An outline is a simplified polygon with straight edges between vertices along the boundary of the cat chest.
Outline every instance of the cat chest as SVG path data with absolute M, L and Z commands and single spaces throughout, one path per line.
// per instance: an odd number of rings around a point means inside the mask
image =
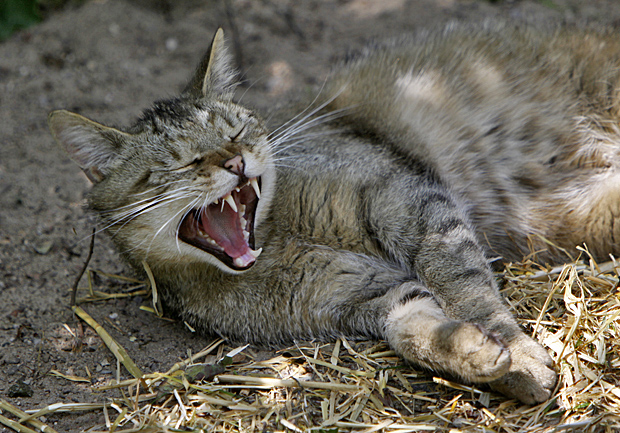
M 367 253 L 374 248 L 363 227 L 362 215 L 364 214 L 360 188 L 355 182 L 341 178 L 337 179 L 329 175 L 311 178 L 299 178 L 282 183 L 279 187 L 271 211 L 271 220 L 274 225 L 275 230 L 270 231 L 272 237 L 280 238 L 275 240 L 286 241 L 292 238 L 335 248 Z

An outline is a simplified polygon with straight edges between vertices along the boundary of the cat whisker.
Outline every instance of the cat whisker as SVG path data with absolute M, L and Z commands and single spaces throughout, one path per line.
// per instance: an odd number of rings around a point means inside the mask
M 108 214 L 114 214 L 119 212 L 120 210 L 127 209 L 131 210 L 133 208 L 137 205 L 156 201 L 161 198 L 165 198 L 167 195 L 177 193 L 182 191 L 190 190 L 194 188 L 190 186 L 185 186 L 187 187 L 178 188 L 172 191 L 167 191 L 156 195 L 152 197 L 148 197 L 138 201 L 107 211 L 102 212 L 103 215 Z
M 313 102 L 309 104 L 308 108 L 275 130 L 270 134 L 270 140 L 277 141 L 281 136 L 286 135 L 288 131 L 292 129 L 296 129 L 299 125 L 303 125 L 307 119 L 311 118 L 316 114 L 335 100 L 342 92 L 343 88 L 338 92 L 330 98 L 309 112 L 298 120 L 293 121 L 308 110 L 314 103 L 319 96 L 318 94 Z M 280 131 L 285 125 L 286 127 L 284 130 Z
M 279 146 L 273 153 L 272 151 L 272 156 L 275 156 L 291 148 L 302 144 L 308 140 L 334 135 L 338 134 L 342 132 L 341 130 L 333 129 L 334 130 L 311 133 L 295 137 L 294 139 L 286 142 L 284 146 Z
M 153 236 L 148 247 L 146 253 L 146 257 L 149 254 L 152 244 L 157 236 L 171 221 L 175 219 L 176 216 L 183 212 L 189 212 L 195 205 L 199 201 L 199 197 L 196 197 L 189 203 L 185 205 L 176 213 L 163 224 L 160 228 Z M 130 252 L 137 249 L 143 245 L 147 242 L 149 238 L 145 238 L 145 239 L 138 243 L 132 248 L 124 251 L 126 252 Z
M 112 235 L 113 236 L 129 222 L 139 216 L 155 210 L 163 206 L 178 200 L 187 199 L 189 194 L 187 192 L 188 188 L 182 188 L 168 192 L 147 203 L 143 203 L 142 205 L 132 209 L 129 209 L 119 215 L 117 215 L 108 218 L 109 224 L 101 230 L 105 230 L 118 224 L 123 223 Z
M 303 173 L 308 173 L 308 171 L 305 167 L 301 167 L 296 165 L 292 165 L 284 164 L 277 162 L 275 166 L 277 170 L 278 169 L 282 169 L 284 168 L 289 169 L 295 171 L 299 171 Z
M 196 197 L 188 204 L 183 207 L 178 211 L 171 217 L 161 225 L 161 226 L 153 236 L 148 248 L 147 249 L 146 254 L 147 258 L 155 238 L 177 217 L 177 216 L 182 213 L 186 214 L 192 209 L 201 201 L 200 197 Z M 175 231 L 179 232 L 178 231 L 178 224 Z M 178 234 L 176 237 L 178 241 Z M 180 248 L 178 245 L 177 243 L 177 247 Z
M 167 205 L 175 201 L 186 198 L 184 195 L 183 197 L 169 198 L 165 200 L 161 200 L 155 203 L 150 203 L 137 209 L 135 209 L 131 212 L 127 212 L 123 215 L 108 219 L 111 222 L 103 229 L 107 229 L 117 225 L 121 224 L 112 235 L 114 235 L 127 224 L 137 217 L 153 211 L 165 205 Z
M 304 115 L 316 102 L 318 100 L 324 89 L 327 81 L 327 78 L 326 78 L 314 99 L 310 102 L 306 108 L 296 115 L 275 129 L 269 134 L 270 138 L 284 128 L 287 129 L 291 123 L 296 121 L 300 116 Z M 329 103 L 334 102 L 332 101 L 336 98 L 332 98 L 328 103 L 318 107 L 317 109 L 313 109 L 302 121 L 306 118 L 313 115 Z M 339 92 L 337 96 L 342 92 Z
M 170 187 L 172 184 L 186 182 L 186 180 L 185 179 L 181 179 L 179 180 L 171 181 L 167 183 L 158 185 L 151 188 L 147 190 L 137 193 L 133 193 L 130 195 L 134 196 L 138 196 L 147 194 L 161 188 L 166 187 Z
M 270 145 L 274 147 L 307 130 L 338 118 L 343 117 L 345 112 L 350 110 L 352 107 L 345 107 L 316 117 L 304 123 L 292 125 L 292 126 L 277 137 L 271 140 L 270 141 Z
M 242 95 L 238 98 L 236 102 L 237 104 L 241 104 L 242 101 L 244 97 L 251 88 L 262 80 L 267 75 L 262 75 L 264 76 L 259 77 L 250 84 L 245 90 Z M 250 66 L 245 72 L 246 75 L 252 68 L 252 66 Z M 246 82 L 250 80 L 244 80 Z

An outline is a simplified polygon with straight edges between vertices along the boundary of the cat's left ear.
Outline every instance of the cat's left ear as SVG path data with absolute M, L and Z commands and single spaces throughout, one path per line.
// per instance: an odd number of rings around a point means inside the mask
M 215 95 L 226 98 L 231 98 L 235 87 L 238 82 L 237 71 L 231 66 L 232 62 L 232 57 L 228 49 L 225 44 L 223 30 L 219 28 L 213 38 L 210 48 L 203 58 L 190 82 L 183 91 L 183 94 L 187 94 L 199 98 L 205 97 L 211 95 Z
M 77 114 L 62 110 L 51 112 L 48 118 L 48 123 L 52 134 L 56 140 L 79 166 L 93 183 L 98 183 L 104 179 L 116 161 L 123 143 L 130 139 L 130 134 L 97 123 Z

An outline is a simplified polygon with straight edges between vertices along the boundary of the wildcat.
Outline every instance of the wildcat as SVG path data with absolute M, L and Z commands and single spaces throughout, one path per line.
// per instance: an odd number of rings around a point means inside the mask
M 66 111 L 51 112 L 48 123 L 55 138 L 93 182 L 88 206 L 97 213 L 124 257 L 139 271 L 148 264 L 167 305 L 204 332 L 258 345 L 282 345 L 297 339 L 344 337 L 386 339 L 396 352 L 410 362 L 475 383 L 488 383 L 496 390 L 530 404 L 548 399 L 556 381 L 552 360 L 540 345 L 525 335 L 500 298 L 489 259 L 518 260 L 531 250 L 548 263 L 566 260 L 564 252 L 585 241 L 596 257 L 620 252 L 620 38 L 606 30 L 561 29 L 540 31 L 503 25 L 453 26 L 372 46 L 338 66 L 313 110 L 285 114 L 290 120 L 271 132 L 257 114 L 232 101 L 236 79 L 221 29 L 181 96 L 153 104 L 132 127 L 120 131 Z

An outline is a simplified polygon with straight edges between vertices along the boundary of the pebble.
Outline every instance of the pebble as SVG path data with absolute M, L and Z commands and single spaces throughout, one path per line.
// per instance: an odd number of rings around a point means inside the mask
M 28 397 L 32 397 L 34 393 L 31 387 L 25 383 L 21 380 L 18 380 L 17 382 L 10 386 L 7 391 L 7 395 L 12 398 Z

